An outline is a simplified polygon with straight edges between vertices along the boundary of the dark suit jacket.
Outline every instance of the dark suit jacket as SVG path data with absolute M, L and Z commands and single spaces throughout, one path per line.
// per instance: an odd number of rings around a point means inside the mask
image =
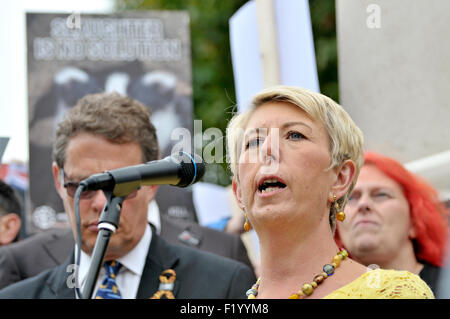
M 57 229 L 34 235 L 26 239 L 10 245 L 0 247 L 0 289 L 19 281 L 34 276 L 47 269 L 51 268 L 64 262 L 72 251 L 74 246 L 73 232 L 69 229 Z
M 74 241 L 71 229 L 57 229 L 38 234 L 28 238 L 20 242 L 8 245 L 0 248 L 0 289 L 14 283 L 36 275 L 47 269 L 54 267 L 63 263 L 72 251 L 74 246 Z M 239 236 L 225 233 L 213 229 L 202 227 L 194 222 L 178 220 L 174 221 L 165 216 L 161 216 L 161 236 L 170 243 L 190 246 L 242 262 L 252 268 L 246 249 Z
M 175 298 L 182 299 L 188 298 L 192 299 L 205 298 L 225 299 L 234 298 L 244 298 L 246 290 L 254 283 L 255 277 L 252 271 L 244 264 L 210 253 L 187 247 L 170 244 L 159 236 L 153 233 L 149 250 L 137 294 L 137 299 L 144 299 L 152 297 L 159 287 L 159 275 L 165 270 L 171 268 L 176 272 L 176 279 L 173 291 Z M 67 284 L 69 276 L 73 276 L 73 272 L 66 272 L 67 266 L 74 263 L 74 257 L 72 253 L 63 264 L 42 273 L 37 276 L 24 280 L 0 290 L 0 298 L 7 299 L 64 299 L 75 298 L 74 288 L 69 288 Z
M 450 272 L 450 268 L 445 266 L 441 267 L 437 267 L 430 264 L 421 260 L 418 261 L 424 265 L 419 274 L 420 278 L 428 285 L 434 294 L 436 299 L 449 299 L 450 295 L 448 295 L 448 286 L 445 290 L 443 285 L 448 285 L 449 283 L 445 281 L 445 276 L 446 272 Z
M 236 260 L 245 264 L 253 269 L 246 249 L 239 235 L 227 233 L 210 228 L 201 226 L 198 223 L 187 220 L 182 220 L 180 219 L 174 220 L 164 215 L 161 215 L 161 237 L 167 240 L 169 243 L 189 246 Z

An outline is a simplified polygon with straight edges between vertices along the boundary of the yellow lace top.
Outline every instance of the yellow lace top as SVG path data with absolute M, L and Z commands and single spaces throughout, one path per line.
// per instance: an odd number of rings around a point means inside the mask
M 377 269 L 368 272 L 357 278 L 357 279 L 324 297 L 324 299 L 434 299 L 433 293 L 426 283 L 418 276 L 407 271 Z

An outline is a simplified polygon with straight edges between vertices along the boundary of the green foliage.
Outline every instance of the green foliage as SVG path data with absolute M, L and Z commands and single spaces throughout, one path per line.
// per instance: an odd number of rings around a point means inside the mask
M 247 0 L 163 0 L 128 1 L 123 0 L 118 2 L 118 7 L 135 10 L 187 10 L 190 16 L 191 28 L 191 41 L 193 76 L 193 101 L 195 118 L 203 120 L 203 128 L 216 127 L 224 131 L 232 109 L 235 104 L 234 81 L 232 70 L 231 56 L 228 29 L 228 20 Z
M 202 120 L 203 131 L 211 127 L 219 128 L 224 134 L 228 122 L 234 109 L 236 102 L 229 36 L 229 19 L 248 0 L 117 0 L 116 4 L 117 10 L 185 10 L 189 12 L 191 25 L 190 30 L 191 36 L 194 118 Z M 334 0 L 309 0 L 313 30 L 318 73 L 321 92 L 338 101 L 337 68 L 337 55 L 335 25 L 335 9 Z M 209 171 L 215 173 L 205 176 L 206 181 L 228 186 L 230 179 L 225 162 L 222 166 L 210 164 Z
M 335 0 L 309 0 L 311 18 L 316 56 L 316 61 L 320 87 L 321 92 L 338 102 L 339 102 L 338 78 L 338 58 L 337 53 L 336 30 L 335 7 Z

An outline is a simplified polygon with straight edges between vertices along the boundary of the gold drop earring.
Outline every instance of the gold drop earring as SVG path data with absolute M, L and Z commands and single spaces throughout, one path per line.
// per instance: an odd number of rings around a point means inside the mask
M 244 210 L 245 223 L 244 224 L 244 230 L 247 232 L 251 230 L 251 226 L 248 219 L 246 211 Z
M 336 219 L 341 222 L 343 222 L 345 220 L 346 216 L 344 212 L 342 211 L 340 211 L 338 202 L 337 201 L 336 195 L 334 195 L 333 200 L 334 198 L 334 203 L 336 211 Z

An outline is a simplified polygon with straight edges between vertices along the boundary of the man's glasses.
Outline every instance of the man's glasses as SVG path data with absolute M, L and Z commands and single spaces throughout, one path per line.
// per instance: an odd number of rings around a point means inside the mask
M 63 180 L 63 186 L 66 190 L 67 194 L 72 198 L 74 198 L 78 187 L 80 183 L 71 181 L 66 181 L 66 175 L 64 169 L 61 169 Z M 80 195 L 80 199 L 89 199 L 95 196 L 97 190 L 86 190 L 88 191 L 83 191 Z M 137 192 L 141 188 L 139 187 L 128 195 L 125 199 L 131 199 L 137 196 Z

